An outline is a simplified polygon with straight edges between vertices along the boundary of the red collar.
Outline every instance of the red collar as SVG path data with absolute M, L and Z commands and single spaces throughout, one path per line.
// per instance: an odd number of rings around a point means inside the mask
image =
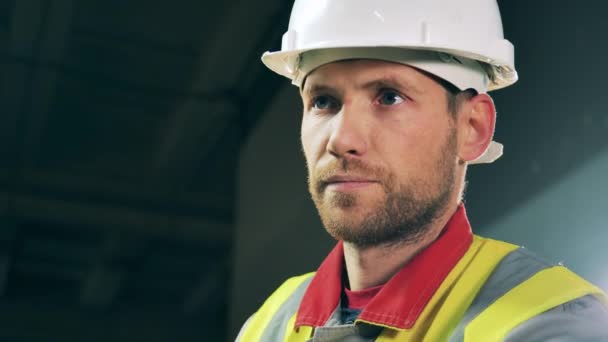
M 427 304 L 448 274 L 464 254 L 471 244 L 473 237 L 464 206 L 460 205 L 447 224 L 441 235 L 430 245 L 416 256 L 386 283 L 377 295 L 373 298 L 359 315 L 358 319 L 375 324 L 402 329 L 408 329 L 413 326 Z M 342 280 L 344 254 L 342 242 L 338 242 L 336 246 L 322 263 L 308 287 L 298 310 L 295 327 L 304 325 L 317 327 L 325 324 L 339 304 L 342 288 Z

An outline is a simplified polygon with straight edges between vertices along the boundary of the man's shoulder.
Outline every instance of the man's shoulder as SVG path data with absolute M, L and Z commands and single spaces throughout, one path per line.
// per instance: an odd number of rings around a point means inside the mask
M 522 246 L 513 245 L 502 241 L 483 238 L 491 250 L 496 244 L 507 244 L 513 246 L 510 252 L 505 255 L 496 266 L 483 286 L 479 295 L 485 294 L 493 302 L 508 294 L 515 295 L 529 295 L 536 294 L 540 296 L 548 296 L 551 292 L 558 293 L 570 292 L 574 299 L 590 294 L 595 294 L 603 300 L 605 296 L 604 291 L 580 276 L 568 268 L 561 262 L 551 261 Z M 521 303 L 529 304 L 528 300 Z M 576 296 L 577 292 L 581 295 Z
M 487 245 L 493 247 L 497 247 L 499 246 L 505 248 L 510 248 L 514 249 L 519 247 L 521 247 L 517 245 L 509 242 L 486 237 L 475 234 L 474 239 L 481 242 L 485 245 Z
M 554 275 L 555 280 L 566 280 L 578 281 L 579 283 L 588 283 L 587 281 L 568 268 L 560 261 L 555 261 L 538 254 L 528 248 L 503 241 L 482 237 L 475 235 L 475 238 L 483 241 L 484 247 L 493 250 L 500 247 L 510 249 L 495 267 L 485 286 L 501 287 L 505 290 L 520 284 L 535 277 L 542 277 L 541 274 L 550 273 Z
M 608 341 L 608 307 L 605 301 L 595 295 L 587 295 L 575 299 L 544 312 L 524 322 L 512 330 L 507 336 L 505 341 L 509 342 L 514 341 L 546 341 L 550 340 L 569 341 Z
M 311 272 L 302 275 L 290 277 L 286 280 L 269 296 L 258 310 L 246 321 L 237 337 L 236 341 L 263 340 L 276 340 L 264 334 L 272 334 L 285 330 L 289 320 L 296 312 L 300 302 L 315 272 Z M 266 332 L 266 328 L 270 323 L 272 326 L 280 326 L 281 328 Z M 257 336 L 252 339 L 251 334 Z M 271 324 L 272 320 L 275 324 Z
M 497 264 L 493 274 L 494 278 L 498 272 L 503 277 L 519 276 L 522 280 L 546 268 L 554 266 L 564 266 L 559 262 L 552 262 L 547 259 L 524 247 L 504 241 L 475 235 L 475 239 L 481 241 L 484 248 L 491 250 L 505 249 L 509 251 L 504 254 L 504 258 Z
M 261 310 L 265 309 L 265 307 L 271 306 L 275 307 L 280 305 L 288 300 L 295 301 L 299 301 L 303 296 L 305 291 L 316 272 L 310 272 L 300 275 L 291 277 L 285 280 L 266 300 L 260 309 Z
M 545 340 L 550 336 L 574 336 L 578 338 L 589 336 L 604 338 L 608 324 L 608 302 L 605 292 L 567 268 L 561 263 L 551 262 L 524 247 L 517 247 L 507 254 L 498 264 L 483 286 L 469 309 L 469 321 L 472 326 L 487 327 L 497 323 L 495 329 L 513 330 L 508 335 L 510 341 L 515 341 L 535 331 L 539 338 L 534 340 Z M 487 239 L 489 244 L 502 244 L 505 242 Z M 571 335 L 562 335 L 569 330 Z
M 279 287 L 273 292 L 272 296 L 282 294 L 282 295 L 291 293 L 297 289 L 305 284 L 307 285 L 317 272 L 310 272 L 303 274 L 299 275 L 290 277 L 283 281 Z
M 291 284 L 300 283 L 307 280 L 308 279 L 312 278 L 316 273 L 316 271 L 312 271 L 314 272 L 310 272 L 298 275 L 292 276 L 288 278 L 283 282 L 281 286 L 285 286 L 287 284 Z

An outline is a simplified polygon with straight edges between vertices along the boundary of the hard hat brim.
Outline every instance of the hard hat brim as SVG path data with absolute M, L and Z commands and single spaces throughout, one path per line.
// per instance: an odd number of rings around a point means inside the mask
M 487 91 L 491 91 L 503 88 L 514 84 L 518 79 L 517 73 L 511 63 L 483 56 L 483 55 L 457 49 L 446 48 L 445 46 L 341 46 L 331 46 L 329 47 L 319 47 L 303 49 L 298 49 L 286 51 L 265 52 L 262 56 L 261 60 L 269 69 L 293 81 L 295 76 L 299 56 L 306 52 L 325 49 L 346 49 L 369 48 L 395 48 L 416 51 L 430 51 L 441 52 L 478 61 L 487 64 L 493 71 L 492 81 L 488 85 Z

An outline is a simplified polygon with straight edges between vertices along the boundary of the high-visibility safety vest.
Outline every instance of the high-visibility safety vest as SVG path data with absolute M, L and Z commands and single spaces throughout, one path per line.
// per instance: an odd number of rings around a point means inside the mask
M 409 329 L 397 329 L 393 327 L 385 327 L 375 341 L 447 341 L 485 342 L 501 341 L 517 326 L 546 311 L 579 298 L 592 295 L 608 306 L 608 299 L 601 289 L 589 283 L 561 265 L 551 265 L 543 262 L 523 248 L 503 242 L 475 236 L 469 249 L 450 272 L 424 309 L 415 324 Z M 273 293 L 242 329 L 238 342 L 264 341 L 305 342 L 312 338 L 315 327 L 307 326 L 294 327 L 298 307 L 314 273 L 310 273 L 301 276 L 290 278 Z M 355 323 L 370 323 L 358 319 Z

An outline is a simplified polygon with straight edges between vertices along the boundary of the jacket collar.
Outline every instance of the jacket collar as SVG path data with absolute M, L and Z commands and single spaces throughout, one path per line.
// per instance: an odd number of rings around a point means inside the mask
M 417 255 L 387 282 L 380 291 L 368 304 L 362 311 L 357 320 L 398 329 L 408 329 L 413 326 L 425 307 L 448 274 L 466 252 L 473 240 L 471 229 L 464 206 L 460 205 L 447 224 L 440 236 L 431 244 Z M 322 263 L 307 289 L 298 310 L 295 327 L 306 326 L 318 327 L 325 324 L 339 304 L 342 290 L 342 275 L 344 271 L 344 254 L 343 245 L 340 241 Z

